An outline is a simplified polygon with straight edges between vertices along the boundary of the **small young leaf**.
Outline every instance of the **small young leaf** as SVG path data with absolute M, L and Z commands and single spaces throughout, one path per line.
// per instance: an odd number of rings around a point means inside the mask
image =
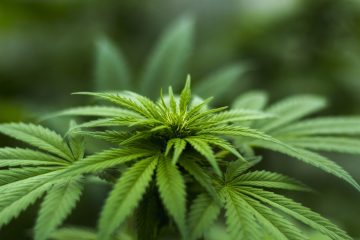
M 186 141 L 182 139 L 178 138 L 174 139 L 174 153 L 172 161 L 173 164 L 176 164 L 181 154 L 184 150 L 186 146 Z
M 180 107 L 180 111 L 183 113 L 185 113 L 189 104 L 190 104 L 191 98 L 191 92 L 190 83 L 191 85 L 190 75 L 188 75 L 185 86 L 180 95 L 180 101 L 179 105 Z

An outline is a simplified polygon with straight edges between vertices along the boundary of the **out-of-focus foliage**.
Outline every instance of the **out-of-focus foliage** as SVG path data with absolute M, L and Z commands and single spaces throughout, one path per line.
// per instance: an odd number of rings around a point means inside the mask
M 114 46 L 110 41 L 103 38 L 97 41 L 97 50 L 95 70 L 95 90 L 100 91 L 109 91 L 134 90 L 145 95 L 153 99 L 157 97 L 156 89 L 166 89 L 169 85 L 173 86 L 174 90 L 179 90 L 184 78 L 193 46 L 193 37 L 194 19 L 188 16 L 184 16 L 169 26 L 167 30 L 162 34 L 153 50 L 150 54 L 142 70 L 140 76 L 130 77 L 130 69 L 125 58 L 118 47 Z M 248 68 L 243 62 L 226 66 L 201 81 L 195 90 L 196 95 L 203 97 L 214 97 L 221 96 L 223 101 L 225 93 L 228 99 L 234 91 L 231 91 L 232 88 L 237 87 L 237 83 Z
M 185 72 L 192 73 L 195 87 L 201 86 L 201 81 L 222 69 L 229 69 L 227 74 L 231 75 L 231 64 L 241 62 L 251 69 L 233 85 L 231 93 L 222 94 L 221 102 L 228 105 L 234 96 L 248 89 L 264 89 L 275 99 L 296 93 L 319 94 L 327 97 L 331 102 L 329 111 L 334 114 L 359 113 L 360 89 L 359 71 L 360 67 L 360 4 L 357 0 L 342 1 L 332 0 L 306 1 L 296 0 L 231 0 L 227 1 L 207 0 L 195 1 L 187 0 L 121 1 L 111 0 L 107 1 L 83 0 L 77 1 L 63 0 L 49 1 L 27 0 L 1 0 L 0 8 L 0 122 L 38 118 L 46 110 L 81 103 L 80 98 L 63 97 L 75 91 L 95 89 L 96 69 L 96 48 L 98 40 L 106 36 L 116 48 L 121 50 L 128 67 L 130 78 L 139 82 L 145 71 L 146 60 L 151 53 L 164 30 L 169 28 L 169 24 L 185 14 L 193 15 L 195 23 L 193 30 L 193 45 Z M 266 157 L 273 159 L 272 164 L 265 166 L 277 171 L 290 172 L 306 182 L 315 183 L 322 194 L 326 194 L 328 201 L 301 195 L 302 201 L 334 219 L 354 236 L 360 236 L 359 225 L 357 218 L 360 214 L 358 193 L 335 180 L 331 181 L 324 175 L 295 163 L 288 165 L 281 155 L 270 154 Z M 86 200 L 96 196 L 98 204 L 105 192 L 99 189 L 97 193 L 85 187 L 84 200 L 87 207 L 81 208 L 68 223 L 81 219 L 85 225 L 95 226 L 95 221 L 90 220 L 98 207 Z M 30 228 L 32 224 L 27 220 L 35 217 L 31 208 L 23 217 L 0 233 L 6 239 L 14 234 L 17 224 Z M 352 157 L 341 155 L 330 155 L 335 158 L 344 159 L 343 164 L 356 179 L 360 180 L 360 171 Z M 68 123 L 51 121 L 51 125 L 64 127 Z M 7 139 L 1 138 L 1 145 L 14 143 Z M 332 206 L 343 205 L 342 212 Z M 210 93 L 216 87 L 201 91 Z M 27 235 L 18 232 L 20 240 Z M 304 174 L 312 181 L 304 179 Z

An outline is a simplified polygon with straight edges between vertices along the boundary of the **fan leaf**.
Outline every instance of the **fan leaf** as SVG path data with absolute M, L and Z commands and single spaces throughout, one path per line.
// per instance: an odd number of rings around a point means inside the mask
M 137 162 L 124 173 L 114 187 L 106 201 L 100 216 L 99 227 L 99 234 L 98 238 L 104 240 L 109 240 L 112 234 L 118 228 L 137 206 L 150 182 L 158 161 L 158 157 L 151 157 L 151 158 Z
M 212 197 L 206 194 L 199 194 L 193 202 L 189 214 L 189 230 L 190 234 L 189 239 L 197 239 L 202 237 L 205 232 L 209 229 L 216 219 L 220 213 L 221 208 L 212 198 Z
M 21 141 L 46 151 L 54 154 L 68 161 L 72 161 L 72 154 L 69 148 L 63 140 L 61 136 L 54 132 L 50 130 L 39 125 L 19 123 L 11 123 L 7 124 L 0 124 L 0 132 Z
M 158 166 L 156 179 L 159 190 L 160 196 L 162 200 L 164 205 L 168 212 L 170 216 L 172 216 L 180 231 L 183 237 L 187 236 L 186 223 L 185 225 L 186 201 L 185 183 L 182 176 L 180 172 L 175 165 L 172 164 L 170 160 L 164 157 L 160 157 Z
M 44 240 L 48 239 L 49 235 L 62 223 L 65 218 L 69 215 L 79 199 L 82 192 L 82 186 L 77 178 L 71 178 L 62 184 L 55 184 L 48 192 L 41 206 L 39 214 L 37 218 L 35 229 L 35 240 Z

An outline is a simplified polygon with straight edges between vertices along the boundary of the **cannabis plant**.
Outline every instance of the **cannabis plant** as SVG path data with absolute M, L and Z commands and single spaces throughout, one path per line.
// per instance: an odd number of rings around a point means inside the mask
M 312 96 L 293 97 L 264 109 L 266 97 L 263 93 L 257 92 L 246 94 L 237 99 L 230 110 L 225 107 L 211 108 L 211 98 L 205 100 L 191 95 L 190 78 L 178 96 L 170 87 L 166 95 L 161 91 L 157 102 L 146 97 L 130 91 L 111 93 L 80 92 L 76 94 L 96 97 L 112 105 L 79 107 L 65 110 L 54 115 L 59 116 L 85 117 L 85 121 L 78 124 L 72 121 L 67 134 L 63 137 L 45 127 L 29 123 L 7 123 L 0 125 L 0 132 L 32 146 L 34 148 L 15 148 L 5 147 L 0 149 L 0 228 L 7 224 L 38 199 L 43 197 L 33 233 L 35 240 L 56 239 L 97 239 L 101 240 L 118 239 L 196 239 L 207 238 L 207 230 L 215 224 L 225 223 L 229 239 L 307 239 L 304 225 L 333 239 L 352 239 L 347 233 L 323 217 L 282 194 L 283 190 L 298 191 L 311 191 L 308 187 L 296 180 L 278 173 L 253 169 L 262 158 L 256 154 L 259 147 L 283 153 L 305 162 L 343 179 L 360 191 L 360 186 L 344 169 L 329 159 L 315 152 L 319 150 L 359 154 L 360 141 L 356 137 L 360 132 L 360 119 L 352 117 L 334 117 L 300 120 L 305 116 L 318 110 L 325 106 L 323 99 Z M 97 231 L 89 230 L 74 227 L 58 229 L 74 208 L 81 195 L 83 183 L 94 178 L 113 186 L 99 216 Z M 112 146 L 96 153 L 86 148 L 86 141 L 91 138 L 103 143 L 108 142 Z

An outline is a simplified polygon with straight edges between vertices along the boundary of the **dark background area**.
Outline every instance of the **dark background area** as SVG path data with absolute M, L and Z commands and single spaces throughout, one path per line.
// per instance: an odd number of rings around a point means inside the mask
M 95 39 L 105 34 L 123 51 L 134 74 L 141 74 L 144 59 L 150 52 L 163 30 L 180 16 L 191 13 L 195 18 L 195 43 L 187 70 L 191 74 L 194 83 L 218 69 L 231 63 L 240 62 L 251 66 L 244 76 L 238 80 L 234 89 L 239 95 L 248 90 L 260 89 L 266 91 L 274 101 L 294 94 L 306 93 L 322 95 L 329 99 L 329 108 L 321 114 L 331 115 L 360 114 L 360 1 L 316 0 L 231 0 L 227 1 L 207 0 L 154 0 L 150 1 L 128 0 L 124 1 L 66 0 L 43 1 L 37 0 L 0 0 L 0 122 L 15 121 L 30 121 L 42 116 L 45 112 L 86 103 L 87 99 L 69 95 L 73 92 L 94 90 Z M 360 194 L 340 180 L 296 161 L 290 161 L 281 155 L 267 153 L 263 167 L 285 173 L 301 180 L 318 190 L 317 194 L 295 194 L 294 198 L 331 219 L 355 237 L 360 237 Z M 79 225 L 94 226 L 106 191 L 102 186 L 88 186 L 78 207 L 67 222 Z M 0 231 L 0 240 L 25 240 L 34 222 L 37 208 L 35 204 L 12 223 Z M 360 181 L 360 158 L 351 156 L 331 155 L 341 165 Z M 0 146 L 13 145 L 13 141 L 1 135 Z M 230 98 L 223 95 L 223 103 L 230 104 Z

